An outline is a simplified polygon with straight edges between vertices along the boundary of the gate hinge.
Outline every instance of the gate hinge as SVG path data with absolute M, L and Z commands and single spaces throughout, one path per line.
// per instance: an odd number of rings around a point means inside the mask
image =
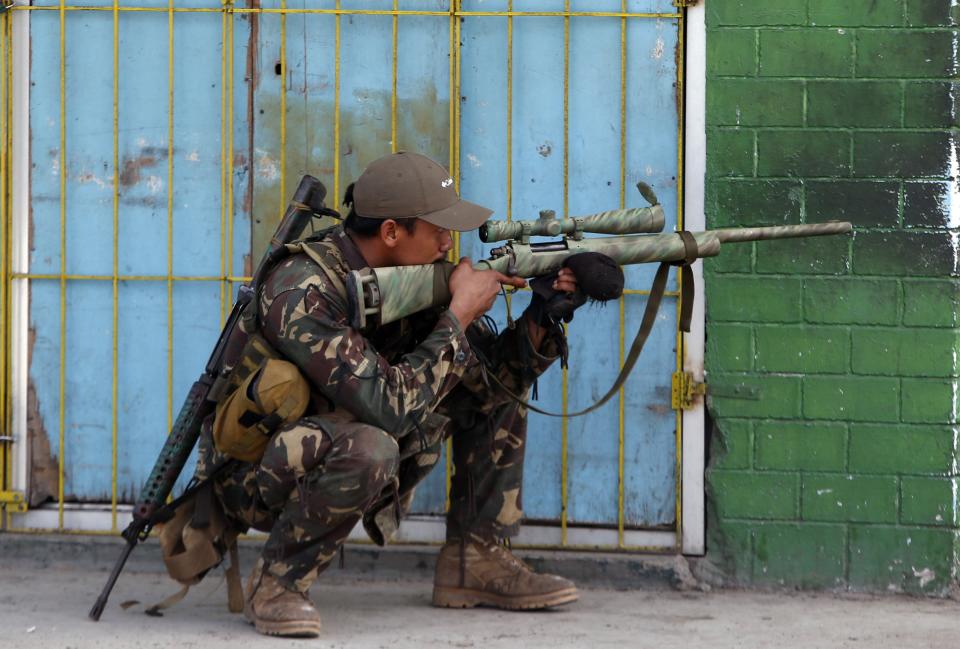
M 8 512 L 23 513 L 27 511 L 27 504 L 23 494 L 18 492 L 10 491 L 0 491 L 0 509 L 6 509 Z
M 675 410 L 688 410 L 694 408 L 695 397 L 705 395 L 707 390 L 706 384 L 695 380 L 692 373 L 688 372 L 677 372 L 672 375 L 672 389 L 671 396 L 672 408 Z

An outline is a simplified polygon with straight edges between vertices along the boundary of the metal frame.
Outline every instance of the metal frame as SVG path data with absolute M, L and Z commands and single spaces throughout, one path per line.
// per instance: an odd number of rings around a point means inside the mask
M 233 32 L 236 14 L 279 14 L 281 34 L 280 149 L 280 206 L 286 202 L 286 16 L 293 14 L 324 14 L 333 16 L 335 27 L 334 145 L 333 195 L 340 195 L 340 120 L 341 16 L 346 15 L 391 15 L 393 53 L 390 150 L 396 151 L 398 30 L 401 16 L 434 16 L 449 20 L 450 52 L 449 78 L 451 98 L 459 97 L 461 80 L 461 17 L 483 16 L 507 18 L 507 114 L 506 219 L 512 218 L 513 18 L 539 15 L 564 18 L 563 213 L 568 214 L 570 50 L 570 26 L 572 18 L 617 18 L 621 26 L 621 96 L 620 207 L 625 204 L 626 180 L 627 20 L 656 18 L 678 20 L 678 88 L 684 92 L 687 49 L 693 57 L 693 84 L 686 93 L 690 112 L 680 107 L 678 149 L 678 228 L 702 225 L 703 126 L 703 11 L 701 6 L 669 13 L 629 13 L 623 0 L 619 12 L 571 11 L 571 0 L 566 0 L 564 11 L 514 11 L 510 0 L 507 11 L 463 11 L 462 0 L 449 0 L 448 11 L 401 11 L 396 0 L 391 10 L 345 10 L 337 0 L 333 9 L 288 8 L 283 0 L 279 8 L 245 8 L 235 6 L 234 0 L 221 0 L 220 7 L 192 8 L 176 7 L 172 0 L 164 7 L 130 7 L 113 0 L 112 6 L 90 7 L 60 3 L 55 6 L 18 6 L 2 16 L 2 93 L 0 184 L 4 260 L 0 296 L 3 308 L 0 397 L 2 420 L 17 440 L 26 440 L 27 305 L 29 281 L 46 280 L 60 282 L 61 347 L 59 440 L 64 450 L 64 396 L 66 319 L 66 286 L 68 281 L 111 281 L 113 286 L 112 441 L 112 496 L 109 508 L 109 533 L 115 533 L 125 507 L 117 503 L 118 286 L 120 281 L 162 281 L 167 285 L 167 419 L 173 425 L 173 285 L 181 281 L 220 281 L 223 316 L 228 312 L 235 284 L 248 278 L 231 276 L 234 202 L 231 163 L 234 151 Z M 174 26 L 176 13 L 220 13 L 224 46 L 221 64 L 221 273 L 218 277 L 173 275 L 173 156 L 167 156 L 167 275 L 121 275 L 118 270 L 119 152 L 119 15 L 126 12 L 166 13 L 168 26 L 168 142 L 174 141 Z M 113 18 L 113 273 L 109 275 L 67 274 L 66 259 L 66 13 L 73 11 L 109 11 Z M 60 22 L 60 220 L 61 272 L 57 274 L 30 274 L 27 264 L 26 228 L 28 221 L 28 70 L 29 16 L 32 11 L 58 11 Z M 677 412 L 676 532 L 647 532 L 624 529 L 624 395 L 621 389 L 619 409 L 618 519 L 615 531 L 569 526 L 566 513 L 568 473 L 566 420 L 562 420 L 561 517 L 556 536 L 535 525 L 517 541 L 523 544 L 703 553 L 703 408 Z M 8 511 L 4 525 L 9 529 L 89 529 L 95 512 L 100 526 L 103 506 L 74 506 L 63 502 L 63 454 L 58 458 L 59 488 L 55 526 L 47 509 L 17 516 Z M 26 443 L 0 443 L 0 488 L 23 491 L 28 483 Z M 697 298 L 698 329 L 687 336 L 677 333 L 677 365 L 702 380 L 702 295 Z M 450 171 L 460 189 L 460 104 L 450 101 Z M 620 362 L 625 354 L 625 304 L 620 300 Z M 563 370 L 562 407 L 567 408 L 567 370 Z M 447 482 L 449 490 L 451 454 L 447 448 Z M 452 256 L 459 256 L 460 243 L 457 236 Z M 431 531 L 422 541 L 437 536 Z M 689 206 L 686 224 L 684 203 Z M 686 119 L 687 139 L 682 136 Z

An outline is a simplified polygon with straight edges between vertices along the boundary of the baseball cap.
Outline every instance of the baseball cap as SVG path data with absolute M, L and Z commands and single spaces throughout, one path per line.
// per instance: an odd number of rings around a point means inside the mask
M 378 158 L 366 168 L 355 182 L 353 190 L 353 207 L 359 216 L 370 218 L 388 219 L 418 218 L 440 227 L 457 231 L 468 231 L 479 227 L 493 212 L 484 207 L 461 199 L 456 192 L 453 179 L 444 167 L 427 157 L 419 154 L 401 151 Z

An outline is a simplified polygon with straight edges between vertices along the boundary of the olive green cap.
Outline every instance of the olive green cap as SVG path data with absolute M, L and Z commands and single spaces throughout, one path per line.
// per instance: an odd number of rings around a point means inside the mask
M 453 179 L 444 167 L 423 155 L 403 151 L 378 158 L 368 166 L 354 184 L 353 195 L 353 207 L 359 216 L 378 219 L 389 219 L 418 218 L 443 228 L 458 231 L 468 231 L 479 227 L 492 214 L 492 210 L 461 199 L 456 192 Z

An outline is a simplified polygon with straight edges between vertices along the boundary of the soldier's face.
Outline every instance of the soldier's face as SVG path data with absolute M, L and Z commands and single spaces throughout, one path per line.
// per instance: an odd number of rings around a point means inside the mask
M 394 260 L 396 265 L 415 265 L 432 263 L 445 257 L 448 251 L 453 247 L 453 243 L 450 231 L 417 218 L 413 232 L 409 234 L 403 227 L 397 228 L 397 244 L 394 249 Z

